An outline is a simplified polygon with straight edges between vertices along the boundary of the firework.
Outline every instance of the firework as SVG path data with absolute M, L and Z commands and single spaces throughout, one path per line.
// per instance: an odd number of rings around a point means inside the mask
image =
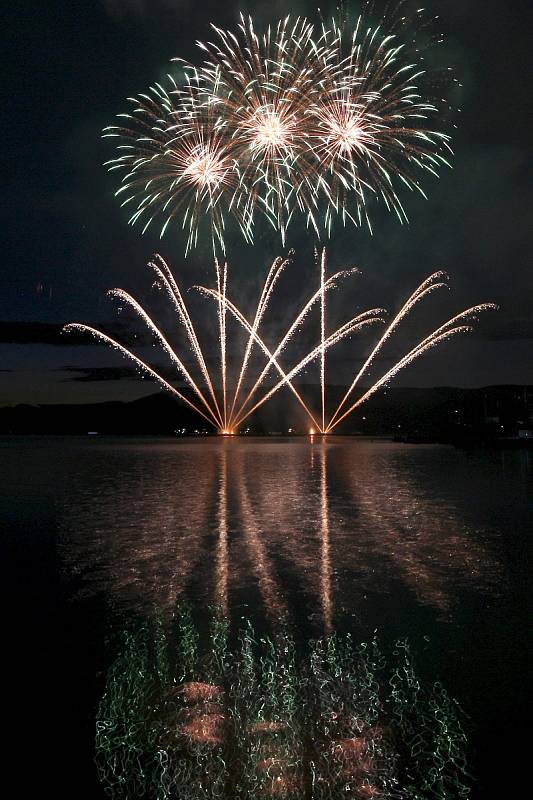
M 440 115 L 446 104 L 429 98 L 421 53 L 411 47 L 413 34 L 400 14 L 373 27 L 362 15 L 351 25 L 331 21 L 316 27 L 305 18 L 286 19 L 258 34 L 252 18 L 242 18 L 236 32 L 213 27 L 215 42 L 198 43 L 205 59 L 197 67 L 179 60 L 182 76 L 179 81 L 170 76 L 168 89 L 158 83 L 134 99 L 130 113 L 120 115 L 122 124 L 104 129 L 104 135 L 119 138 L 117 156 L 107 163 L 110 170 L 122 172 L 122 183 L 117 194 L 131 210 L 130 223 L 141 223 L 144 231 L 157 220 L 162 236 L 172 222 L 187 231 L 187 250 L 197 244 L 200 221 L 206 216 L 210 221 L 213 246 L 224 248 L 225 222 L 233 216 L 246 240 L 253 240 L 255 215 L 263 214 L 284 239 L 291 219 L 300 214 L 319 236 L 329 235 L 335 217 L 370 226 L 369 198 L 379 198 L 404 222 L 407 216 L 397 191 L 400 186 L 425 193 L 417 177 L 421 171 L 435 174 L 450 161 L 449 134 L 435 129 L 430 120 Z
M 307 134 L 313 156 L 315 174 L 328 176 L 326 180 L 317 182 L 320 191 L 325 193 L 326 205 L 323 222 L 329 233 L 335 214 L 358 225 L 366 223 L 371 230 L 368 201 L 372 196 L 382 199 L 389 210 L 397 214 L 402 223 L 408 220 L 397 189 L 402 186 L 426 196 L 418 178 L 420 172 L 429 172 L 436 176 L 443 166 L 450 166 L 450 135 L 432 128 L 431 119 L 444 111 L 445 100 L 428 99 L 422 87 L 425 71 L 418 52 L 412 54 L 413 60 L 410 64 L 406 48 L 405 17 L 398 17 L 375 27 L 369 26 L 361 15 L 352 29 L 333 20 L 328 28 L 323 26 L 320 43 L 327 52 L 334 52 L 334 69 L 325 73 L 325 78 L 307 111 Z
M 138 369 L 188 405 L 221 433 L 232 434 L 259 408 L 286 385 L 305 413 L 313 430 L 323 434 L 331 433 L 357 408 L 402 370 L 432 348 L 455 336 L 472 331 L 472 321 L 482 312 L 495 308 L 492 303 L 479 304 L 456 314 L 421 340 L 354 400 L 354 394 L 362 378 L 367 377 L 378 356 L 399 325 L 424 298 L 447 284 L 447 275 L 441 271 L 432 274 L 417 287 L 390 322 L 354 377 L 341 401 L 328 419 L 326 403 L 326 353 L 341 341 L 375 324 L 384 323 L 384 309 L 374 308 L 355 315 L 326 335 L 326 299 L 329 291 L 344 284 L 357 270 L 341 270 L 326 278 L 326 254 L 323 250 L 319 257 L 319 286 L 302 305 L 275 346 L 269 347 L 261 330 L 273 291 L 290 259 L 277 258 L 267 273 L 252 322 L 247 319 L 227 295 L 228 266 L 215 261 L 216 288 L 194 287 L 201 295 L 215 302 L 219 349 L 216 371 L 210 370 L 196 330 L 178 285 L 165 261 L 158 255 L 150 265 L 155 273 L 159 287 L 164 291 L 176 313 L 194 361 L 198 377 L 170 343 L 166 335 L 136 299 L 122 289 L 111 290 L 110 295 L 131 309 L 141 320 L 188 388 L 187 395 L 131 350 L 104 332 L 84 324 L 70 323 L 65 330 L 86 331 L 132 360 Z M 282 360 L 287 360 L 287 347 L 290 341 L 302 333 L 303 324 L 317 307 L 320 315 L 319 343 L 294 363 L 284 367 Z M 295 378 L 314 362 L 319 362 L 320 380 L 320 413 L 314 413 L 294 384 Z M 228 315 L 245 334 L 245 343 L 240 345 L 240 363 L 233 389 L 229 386 L 228 365 Z M 252 363 L 256 366 L 259 356 L 267 361 L 242 400 L 241 394 Z M 271 373 L 278 375 L 272 384 Z
M 182 228 L 187 232 L 187 250 L 197 244 L 199 218 L 204 214 L 209 215 L 214 246 L 217 241 L 223 245 L 225 220 L 223 199 L 229 198 L 228 202 L 239 221 L 244 234 L 247 238 L 249 226 L 246 209 L 241 206 L 246 193 L 239 190 L 240 184 L 238 166 L 231 141 L 216 131 L 205 111 L 200 115 L 196 81 L 192 75 L 181 89 L 170 75 L 171 87 L 169 92 L 160 84 L 150 87 L 149 92 L 128 100 L 132 105 L 131 112 L 119 115 L 130 128 L 109 127 L 104 130 L 105 137 L 120 137 L 117 157 L 107 163 L 110 172 L 119 170 L 123 173 L 121 185 L 116 194 L 121 200 L 122 205 L 131 209 L 130 223 L 142 222 L 144 234 L 155 218 L 162 220 L 161 237 L 172 220 L 179 219 Z

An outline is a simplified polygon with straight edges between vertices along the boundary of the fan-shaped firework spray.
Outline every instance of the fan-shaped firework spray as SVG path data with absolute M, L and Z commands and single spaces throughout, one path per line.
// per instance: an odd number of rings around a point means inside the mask
M 326 397 L 325 354 L 334 346 L 369 327 L 384 322 L 385 309 L 374 308 L 358 313 L 326 335 L 324 320 L 326 294 L 340 286 L 358 269 L 339 270 L 326 279 L 326 255 L 324 250 L 319 258 L 320 278 L 318 288 L 311 293 L 273 346 L 268 344 L 262 329 L 273 291 L 290 260 L 278 258 L 273 263 L 265 279 L 251 324 L 227 294 L 227 265 L 215 262 L 216 288 L 198 286 L 194 288 L 216 306 L 219 357 L 215 369 L 210 368 L 182 294 L 168 266 L 160 256 L 151 263 L 159 286 L 169 298 L 187 342 L 186 354 L 182 354 L 171 345 L 167 336 L 143 307 L 124 290 L 116 289 L 109 293 L 135 312 L 168 358 L 178 377 L 187 387 L 186 392 L 134 352 L 104 332 L 84 324 L 74 323 L 66 326 L 67 330 L 85 331 L 113 347 L 132 361 L 140 371 L 194 410 L 221 434 L 236 434 L 251 415 L 283 387 L 287 386 L 305 414 L 313 430 L 324 434 L 331 433 L 354 411 L 401 370 L 432 348 L 457 335 L 472 331 L 472 321 L 481 313 L 496 307 L 489 303 L 476 305 L 455 315 L 420 341 L 355 399 L 354 394 L 362 378 L 367 378 L 380 352 L 401 323 L 424 298 L 447 285 L 447 275 L 441 271 L 432 274 L 413 292 L 387 326 L 361 367 L 357 369 L 347 391 L 335 410 L 327 418 Z M 303 356 L 284 367 L 289 343 L 301 334 L 306 319 L 318 309 L 321 320 L 320 341 Z M 320 413 L 314 412 L 294 384 L 294 380 L 312 363 L 319 363 L 321 392 Z M 241 363 L 232 387 L 228 372 L 228 320 L 232 320 L 244 333 L 244 340 L 238 339 L 237 361 Z M 265 363 L 254 382 L 244 391 L 250 370 L 264 359 Z M 193 358 L 192 366 L 187 364 L 191 354 Z M 276 376 L 274 381 L 270 380 L 272 372 Z

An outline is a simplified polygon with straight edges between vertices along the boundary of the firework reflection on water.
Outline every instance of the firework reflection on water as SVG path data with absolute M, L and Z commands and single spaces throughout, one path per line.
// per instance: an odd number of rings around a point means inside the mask
M 468 512 L 435 486 L 435 476 L 427 482 L 418 476 L 433 470 L 432 462 L 441 463 L 442 478 L 456 467 L 452 450 L 334 439 L 325 442 L 220 439 L 120 445 L 101 443 L 78 463 L 60 504 L 61 554 L 67 569 L 76 573 L 81 593 L 109 596 L 119 615 L 160 607 L 170 613 L 178 599 L 188 598 L 202 605 L 220 604 L 231 612 L 244 605 L 261 610 L 273 626 L 283 613 L 299 623 L 309 617 L 324 632 L 339 623 L 345 609 L 359 616 L 376 597 L 404 595 L 407 607 L 428 608 L 444 619 L 456 609 L 459 598 L 472 591 L 484 596 L 497 595 L 500 576 L 489 529 L 468 521 Z

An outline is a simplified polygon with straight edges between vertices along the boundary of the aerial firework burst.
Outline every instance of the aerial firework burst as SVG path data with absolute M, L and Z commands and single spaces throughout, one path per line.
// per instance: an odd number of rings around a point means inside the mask
M 325 79 L 307 111 L 307 135 L 311 146 L 316 174 L 328 176 L 319 186 L 326 196 L 326 208 L 323 221 L 329 232 L 335 214 L 358 225 L 366 223 L 371 230 L 368 201 L 373 196 L 383 199 L 389 210 L 395 212 L 402 222 L 407 221 L 407 216 L 396 188 L 401 185 L 425 195 L 417 174 L 424 171 L 437 175 L 442 166 L 450 166 L 450 135 L 430 128 L 429 120 L 441 111 L 445 101 L 431 101 L 423 94 L 420 83 L 425 73 L 417 55 L 414 63 L 409 63 L 399 28 L 368 27 L 360 16 L 353 30 L 332 21 L 330 28 L 322 28 L 321 45 L 328 52 L 335 52 L 336 71 L 325 72 Z
M 334 218 L 370 225 L 369 198 L 379 198 L 404 222 L 407 217 L 396 188 L 402 186 L 424 193 L 418 177 L 421 172 L 438 173 L 440 168 L 449 164 L 449 134 L 434 129 L 431 119 L 440 115 L 447 103 L 429 99 L 423 57 L 412 46 L 413 35 L 400 11 L 373 27 L 363 15 L 352 25 L 333 21 L 315 26 L 304 18 L 286 19 L 258 34 L 252 18 L 242 18 L 236 32 L 214 28 L 215 42 L 198 43 L 205 59 L 199 67 L 178 60 L 183 74 L 179 82 L 170 76 L 168 89 L 158 83 L 136 98 L 129 98 L 133 105 L 119 126 L 106 127 L 104 135 L 119 138 L 118 155 L 108 163 L 109 169 L 122 172 L 122 182 L 117 194 L 132 211 L 129 221 L 147 228 L 158 223 L 162 236 L 172 222 L 187 230 L 187 249 L 196 245 L 201 217 L 209 217 L 213 242 L 224 250 L 224 235 L 227 218 L 234 217 L 247 241 L 253 239 L 255 215 L 263 213 L 283 238 L 294 214 L 302 215 L 318 236 L 329 235 Z
M 128 98 L 133 104 L 132 113 L 119 115 L 135 127 L 135 132 L 113 127 L 106 129 L 105 136 L 120 138 L 117 157 L 108 163 L 109 171 L 125 171 L 121 185 L 116 194 L 124 205 L 132 209 L 130 223 L 142 222 L 143 234 L 156 218 L 162 219 L 161 237 L 171 221 L 179 218 L 181 227 L 188 233 L 187 250 L 197 244 L 198 222 L 205 213 L 210 219 L 213 239 L 223 246 L 226 208 L 224 204 L 229 203 L 235 216 L 239 219 L 242 232 L 247 238 L 250 222 L 241 185 L 234 145 L 209 123 L 204 109 L 201 115 L 197 95 L 198 83 L 192 75 L 185 87 L 179 88 L 173 78 L 170 92 L 158 84 L 138 98 Z
M 368 376 L 383 348 L 402 322 L 421 301 L 435 291 L 448 285 L 446 274 L 441 271 L 433 273 L 417 287 L 387 325 L 384 318 L 385 309 L 373 308 L 357 314 L 330 333 L 326 333 L 326 300 L 330 291 L 341 285 L 358 270 L 341 270 L 326 277 L 326 254 L 323 250 L 318 260 L 320 276 L 317 289 L 310 294 L 275 345 L 268 345 L 262 332 L 263 323 L 274 289 L 291 259 L 276 258 L 267 274 L 253 318 L 250 322 L 227 295 L 228 265 L 215 262 L 216 288 L 196 286 L 197 291 L 215 304 L 218 335 L 217 368 L 211 369 L 181 291 L 169 267 L 159 255 L 149 264 L 155 273 L 157 286 L 165 292 L 185 334 L 187 347 L 193 356 L 194 367 L 188 366 L 186 359 L 170 343 L 166 335 L 144 308 L 130 294 L 119 288 L 109 293 L 138 316 L 163 351 L 187 389 L 186 393 L 138 355 L 104 332 L 84 324 L 72 323 L 65 330 L 85 331 L 113 347 L 133 362 L 141 372 L 159 383 L 163 388 L 188 405 L 221 434 L 236 434 L 247 419 L 283 387 L 287 386 L 303 410 L 313 431 L 324 434 L 333 432 L 347 417 L 404 368 L 432 348 L 458 335 L 472 331 L 471 323 L 479 313 L 496 307 L 489 303 L 476 305 L 453 316 L 422 339 L 356 397 L 355 393 L 362 379 Z M 332 347 L 368 327 L 380 323 L 386 327 L 367 357 L 363 359 L 342 399 L 332 413 L 328 412 L 326 401 L 326 355 Z M 299 334 L 303 340 L 302 327 L 314 310 L 320 314 L 319 342 L 295 362 L 285 366 L 288 345 Z M 318 363 L 320 372 L 320 414 L 313 410 L 294 385 L 294 380 L 312 363 Z M 245 334 L 238 338 L 238 360 L 240 365 L 231 389 L 228 371 L 228 316 Z M 258 355 L 265 363 L 254 381 L 248 379 L 250 368 L 257 365 Z

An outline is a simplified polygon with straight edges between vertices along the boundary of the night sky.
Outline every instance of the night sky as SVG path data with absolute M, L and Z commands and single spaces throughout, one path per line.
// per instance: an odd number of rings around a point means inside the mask
M 209 37 L 208 22 L 233 28 L 240 10 L 253 12 L 259 26 L 289 12 L 313 14 L 317 3 L 306 0 L 226 3 L 185 0 L 102 0 L 3 3 L 3 27 L 9 40 L 2 69 L 8 97 L 2 134 L 4 156 L 3 266 L 0 284 L 0 405 L 22 402 L 44 403 L 131 399 L 157 390 L 154 384 L 133 378 L 128 364 L 104 347 L 57 336 L 60 326 L 69 320 L 112 325 L 113 306 L 105 297 L 105 290 L 118 285 L 146 298 L 151 285 L 144 265 L 155 250 L 165 256 L 185 285 L 211 280 L 212 249 L 208 241 L 184 260 L 184 237 L 177 230 L 162 240 L 127 225 L 127 215 L 113 196 L 117 181 L 101 164 L 114 153 L 110 141 L 101 139 L 101 129 L 126 109 L 125 97 L 144 91 L 154 80 L 162 80 L 174 55 L 199 61 L 194 42 Z M 451 274 L 454 291 L 425 312 L 444 322 L 446 312 L 487 300 L 499 303 L 500 312 L 481 319 L 475 336 L 451 343 L 404 373 L 403 386 L 480 386 L 502 383 L 533 383 L 533 327 L 531 99 L 533 5 L 530 0 L 428 0 L 427 10 L 440 15 L 446 42 L 441 52 L 463 83 L 456 120 L 454 170 L 444 172 L 440 180 L 422 178 L 430 200 L 410 194 L 403 199 L 411 222 L 407 227 L 376 209 L 374 237 L 365 229 L 339 228 L 328 245 L 331 269 L 354 264 L 365 272 L 357 287 L 357 301 L 367 307 L 376 303 L 394 308 L 427 274 L 442 267 Z M 284 251 L 275 236 L 265 232 L 251 249 L 236 236 L 228 241 L 228 257 L 236 285 L 248 298 L 274 257 Z M 286 245 L 297 250 L 292 289 L 300 288 L 302 275 L 312 278 L 313 238 L 296 225 Z M 333 382 L 347 380 L 346 354 L 341 354 Z M 325 15 L 334 9 L 335 3 L 319 3 Z

